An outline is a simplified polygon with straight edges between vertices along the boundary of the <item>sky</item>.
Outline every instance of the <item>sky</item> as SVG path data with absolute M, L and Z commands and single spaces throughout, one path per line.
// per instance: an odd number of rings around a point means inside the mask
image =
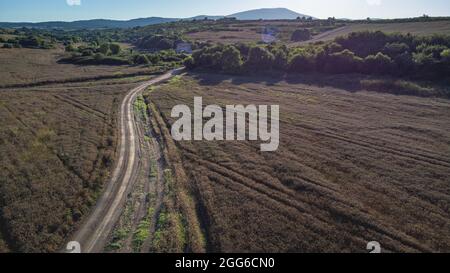
M 70 21 L 90 19 L 119 19 L 123 20 L 153 16 L 175 18 L 186 18 L 201 15 L 227 15 L 249 9 L 283 7 L 304 14 L 320 18 L 326 18 L 330 17 L 356 19 L 367 18 L 395 18 L 416 17 L 425 14 L 432 16 L 450 16 L 450 4 L 448 0 L 312 0 L 195 0 L 71 0 L 0 0 L 0 22 L 31 22 L 54 21 Z

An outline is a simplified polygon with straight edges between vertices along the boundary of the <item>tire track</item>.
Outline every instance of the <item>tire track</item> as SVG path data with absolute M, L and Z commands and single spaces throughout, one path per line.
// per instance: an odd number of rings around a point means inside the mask
M 137 134 L 136 132 L 137 128 L 133 113 L 133 103 L 137 95 L 149 86 L 155 84 L 162 82 L 179 73 L 183 69 L 176 69 L 149 81 L 148 81 L 133 89 L 126 95 L 121 105 L 119 122 L 120 124 L 120 139 L 118 147 L 119 154 L 117 162 L 110 180 L 95 207 L 76 233 L 71 241 L 75 241 L 79 242 L 84 253 L 95 253 L 102 252 L 108 240 L 108 237 L 123 210 L 123 206 L 126 200 L 126 196 L 136 177 L 137 171 L 139 164 L 139 146 Z

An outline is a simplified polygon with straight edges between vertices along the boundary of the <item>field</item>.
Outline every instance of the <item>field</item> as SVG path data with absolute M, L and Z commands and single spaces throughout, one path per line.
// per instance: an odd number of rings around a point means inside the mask
M 0 114 L 2 122 L 0 136 L 0 252 L 10 251 L 27 252 L 54 252 L 59 250 L 94 204 L 110 174 L 115 158 L 117 142 L 117 117 L 120 103 L 125 94 L 139 82 L 148 79 L 152 76 L 125 77 L 125 75 L 153 71 L 148 68 L 121 66 L 79 66 L 56 63 L 62 53 L 61 49 L 46 50 L 38 49 L 0 49 L 0 86 L 11 85 L 20 85 L 29 86 L 0 89 Z M 124 76 L 116 79 L 111 78 L 119 75 Z
M 1 162 L 0 197 L 2 233 L 7 242 L 12 242 L 8 249 L 15 251 L 57 251 L 80 220 L 89 211 L 109 174 L 110 169 L 113 165 L 116 143 L 116 118 L 120 100 L 134 84 L 126 83 L 100 82 L 95 84 L 91 83 L 81 83 L 76 85 L 50 86 L 36 88 L 1 91 L 0 106 L 0 115 L 2 119 L 0 154 Z
M 76 79 L 82 79 L 109 76 L 116 76 L 129 74 L 149 72 L 149 68 L 126 66 L 78 66 L 70 64 L 61 64 L 57 63 L 58 59 L 62 57 L 65 52 L 61 49 L 44 50 L 40 49 L 6 49 L 0 48 L 0 63 L 2 67 L 0 71 L 0 86 L 20 84 L 32 84 L 37 82 L 54 81 L 68 81 Z
M 214 26 L 209 30 L 197 31 L 189 33 L 185 36 L 190 39 L 196 41 L 207 41 L 218 42 L 226 44 L 241 42 L 258 42 L 263 40 L 263 33 L 269 33 L 275 37 L 278 41 L 285 42 L 290 42 L 291 36 L 296 29 L 309 28 L 313 35 L 321 33 L 340 27 L 341 25 L 328 26 L 310 25 L 308 23 L 297 21 L 282 21 L 284 20 L 277 21 L 271 20 L 273 21 L 242 21 L 215 26 Z
M 333 40 L 335 37 L 347 35 L 352 32 L 365 31 L 383 31 L 389 33 L 410 33 L 415 35 L 445 34 L 450 35 L 450 21 L 418 22 L 392 23 L 339 23 L 332 26 L 310 27 L 306 23 L 291 21 L 265 21 L 257 22 L 242 22 L 225 25 L 218 29 L 192 32 L 187 34 L 188 38 L 195 41 L 209 41 L 230 44 L 240 42 L 258 42 L 263 40 L 262 32 L 266 29 L 272 29 L 278 41 L 288 43 L 293 46 L 310 42 L 325 41 Z M 312 31 L 313 38 L 305 42 L 290 42 L 291 34 L 297 29 L 303 28 L 310 28 Z
M 145 94 L 150 106 L 154 108 L 153 114 L 162 117 L 168 128 L 174 120 L 170 116 L 171 107 L 178 104 L 193 105 L 193 96 L 202 96 L 204 105 L 251 104 L 280 104 L 280 149 L 273 153 L 260 153 L 258 142 L 219 142 L 215 141 L 177 142 L 176 148 L 189 178 L 206 236 L 208 252 L 365 252 L 367 241 L 379 241 L 385 252 L 450 251 L 450 190 L 447 179 L 450 174 L 450 161 L 448 157 L 450 150 L 450 101 L 445 99 L 404 96 L 364 91 L 347 90 L 323 84 L 306 83 L 293 76 L 281 80 L 253 77 L 233 77 L 211 74 L 188 74 Z
M 343 36 L 347 35 L 353 32 L 364 31 L 382 31 L 388 33 L 401 33 L 405 34 L 409 33 L 413 35 L 423 36 L 428 35 L 437 34 L 441 34 L 450 35 L 450 21 L 437 21 L 433 22 L 416 22 L 394 23 L 383 23 L 379 24 L 375 23 L 365 24 L 351 24 L 326 32 L 317 35 L 311 40 L 305 43 L 323 41 L 329 41 L 335 39 L 336 37 Z M 292 45 L 296 45 L 301 44 L 306 42 L 300 43 L 292 43 Z

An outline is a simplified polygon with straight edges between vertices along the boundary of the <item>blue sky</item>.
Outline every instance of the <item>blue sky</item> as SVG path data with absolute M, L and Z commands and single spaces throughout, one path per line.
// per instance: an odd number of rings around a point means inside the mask
M 99 18 L 112 19 L 128 19 L 154 16 L 179 18 L 200 15 L 227 15 L 244 10 L 267 7 L 285 7 L 298 12 L 321 18 L 332 16 L 339 18 L 385 18 L 414 17 L 426 14 L 433 16 L 450 16 L 450 5 L 449 0 L 323 0 L 207 0 L 76 0 L 0 0 L 0 21 L 18 22 L 23 21 L 31 22 L 61 20 L 68 21 Z

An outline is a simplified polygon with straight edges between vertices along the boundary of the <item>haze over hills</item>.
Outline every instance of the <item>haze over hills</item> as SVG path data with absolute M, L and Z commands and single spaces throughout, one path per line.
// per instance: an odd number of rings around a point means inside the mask
M 167 18 L 157 17 L 141 18 L 129 20 L 113 20 L 103 19 L 83 20 L 70 22 L 56 21 L 35 23 L 23 22 L 12 23 L 6 22 L 0 22 L 0 27 L 9 28 L 18 28 L 22 27 L 47 29 L 48 28 L 75 29 L 88 29 L 111 28 L 129 28 L 164 23 L 182 20 L 200 20 L 206 18 L 215 20 L 227 17 L 234 17 L 240 20 L 256 20 L 263 19 L 267 20 L 286 19 L 294 19 L 298 17 L 313 17 L 298 13 L 285 8 L 267 8 L 265 9 L 258 9 L 245 11 L 225 16 L 218 15 L 220 16 L 201 15 L 189 18 Z

